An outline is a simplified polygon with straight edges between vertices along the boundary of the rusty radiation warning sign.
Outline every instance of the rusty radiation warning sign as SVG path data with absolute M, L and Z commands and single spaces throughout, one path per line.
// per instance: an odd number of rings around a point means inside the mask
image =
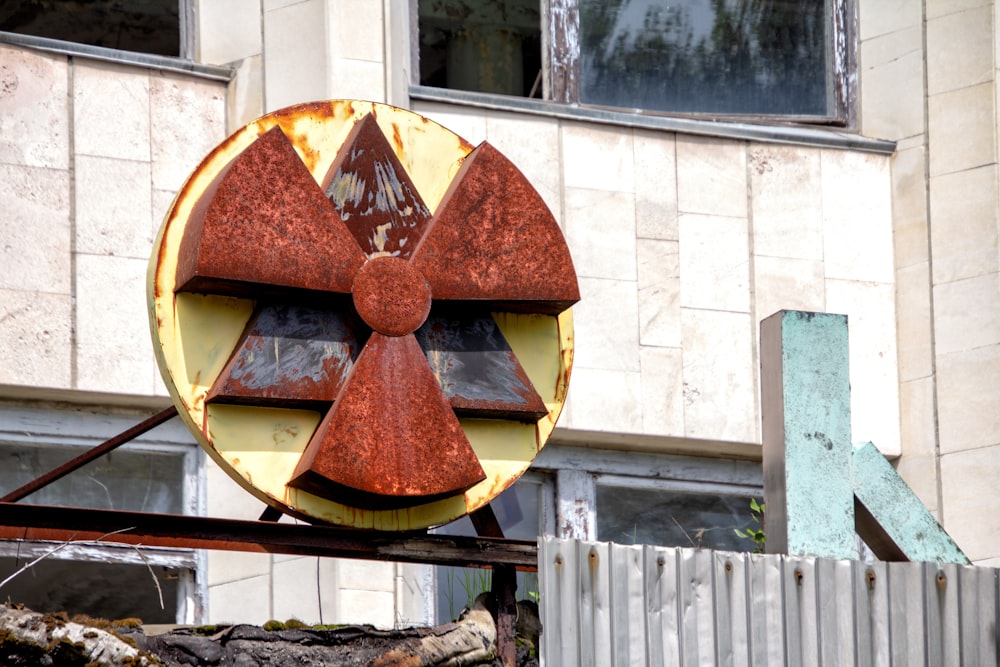
M 160 369 L 180 413 L 210 455 L 240 484 L 270 505 L 295 516 L 361 528 L 404 530 L 439 525 L 482 507 L 522 475 L 550 435 L 564 403 L 572 361 L 571 305 L 580 298 L 574 268 L 559 226 L 537 192 L 513 164 L 486 141 L 476 147 L 432 121 L 402 109 L 360 101 L 333 101 L 293 106 L 262 117 L 235 133 L 207 156 L 181 189 L 160 231 L 148 274 L 151 323 Z

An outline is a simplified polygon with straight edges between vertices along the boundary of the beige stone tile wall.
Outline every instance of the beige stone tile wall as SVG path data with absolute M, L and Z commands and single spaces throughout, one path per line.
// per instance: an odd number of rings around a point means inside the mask
M 987 518 L 995 515 L 1000 498 L 987 471 L 1000 446 L 1000 383 L 996 365 L 1000 362 L 1000 221 L 998 217 L 997 124 L 997 7 L 990 0 L 931 1 L 860 2 L 861 68 L 861 126 L 867 135 L 897 140 L 900 146 L 892 161 L 892 188 L 902 449 L 898 470 L 972 558 L 986 563 L 1000 556 L 1000 544 Z
M 523 124 L 520 142 L 506 132 L 496 142 L 530 179 L 563 184 L 557 200 L 545 198 L 563 226 L 579 276 L 582 300 L 574 309 L 576 354 L 568 404 L 560 428 L 657 435 L 679 440 L 759 442 L 757 330 L 759 321 L 782 307 L 848 313 L 852 329 L 852 378 L 855 438 L 875 441 L 887 454 L 899 454 L 898 368 L 896 347 L 890 162 L 885 156 L 687 136 L 572 121 L 535 119 Z M 492 127 L 515 126 L 517 114 L 419 102 L 414 109 L 475 142 L 494 139 Z
M 153 356 L 146 314 L 145 274 L 153 238 L 169 202 L 187 174 L 223 136 L 225 101 L 224 84 L 123 65 L 48 55 L 28 49 L 0 46 L 0 210 L 0 292 L 0 384 L 6 394 L 18 395 L 18 386 L 49 392 L 92 392 L 141 399 L 164 393 Z

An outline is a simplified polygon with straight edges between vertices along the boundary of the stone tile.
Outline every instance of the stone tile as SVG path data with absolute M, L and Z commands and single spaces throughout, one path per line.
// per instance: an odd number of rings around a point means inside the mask
M 870 281 L 890 283 L 894 280 L 891 189 L 888 157 L 884 156 L 839 150 L 823 150 L 821 156 L 824 229 L 824 259 L 827 278 Z
M 1000 272 L 934 286 L 934 309 L 935 347 L 937 355 L 942 355 L 1000 343 Z
M 65 57 L 45 55 L 36 50 L 0 45 L 0 162 L 35 167 L 66 169 L 69 164 L 69 132 L 68 69 Z
M 225 137 L 225 87 L 219 83 L 158 72 L 150 76 L 150 87 L 152 140 L 151 149 L 153 189 L 177 191 L 203 158 Z
M 932 459 L 937 451 L 935 420 L 935 377 L 926 377 L 900 383 L 900 403 L 902 452 L 900 461 L 924 457 Z M 924 501 L 932 506 L 936 504 L 936 499 L 929 498 Z
M 642 238 L 665 240 L 678 240 L 677 213 L 677 185 L 675 135 L 668 133 L 633 129 L 637 235 Z
M 0 289 L 32 291 L 69 294 L 71 281 L 70 268 L 71 234 L 70 213 L 70 176 L 68 171 L 4 164 L 0 163 L 0 272 Z
M 565 209 L 564 230 L 578 276 L 583 277 L 605 278 L 635 281 L 637 276 L 634 200 L 632 194 L 572 188 L 565 188 Z
M 147 259 L 150 254 L 152 240 L 152 206 L 150 188 L 150 166 L 148 162 L 139 162 L 79 155 L 75 160 L 76 178 L 75 196 L 76 204 L 76 252 L 140 258 Z
M 922 503 L 940 523 L 941 519 L 940 511 L 937 500 L 937 470 L 934 456 L 905 456 L 894 462 L 896 470 Z
M 997 185 L 997 165 L 992 164 L 979 168 L 930 178 L 930 226 L 933 261 L 934 283 L 943 283 L 997 272 L 1000 268 L 1000 242 L 998 238 Z
M 172 191 L 152 190 L 151 235 L 153 239 L 157 238 L 161 227 L 173 203 L 176 194 Z
M 378 628 L 389 629 L 394 627 L 396 623 L 394 597 L 393 593 L 345 589 L 341 589 L 338 593 L 338 616 L 335 622 L 349 624 L 372 624 Z
M 323 95 L 333 99 L 364 99 L 379 102 L 386 102 L 385 75 L 383 63 L 357 59 L 335 58 L 330 61 L 330 73 L 326 91 Z M 300 101 L 308 101 L 304 96 Z M 315 97 L 317 93 L 311 93 Z M 308 92 L 304 90 L 302 94 Z
M 933 347 L 929 266 L 927 262 L 897 270 L 896 288 L 897 332 L 900 382 L 904 382 L 930 376 L 933 372 Z
M 746 144 L 741 141 L 689 136 L 678 136 L 676 140 L 677 184 L 678 213 L 697 213 L 722 216 L 743 217 L 747 216 L 747 167 Z
M 564 415 L 559 424 L 563 428 L 626 433 L 642 433 L 642 397 L 641 374 L 637 371 L 614 371 L 574 366 L 568 398 L 569 413 Z
M 927 68 L 927 86 L 929 95 L 964 88 L 990 81 L 994 74 L 994 59 L 993 41 L 994 27 L 992 6 L 987 5 L 949 14 L 928 20 L 926 26 L 926 49 L 929 54 Z
M 339 568 L 344 559 L 328 558 L 319 558 L 319 576 L 317 584 L 318 591 L 320 616 L 323 623 L 332 623 L 339 622 L 340 615 L 339 608 Z
M 0 289 L 0 385 L 15 385 L 67 389 L 71 389 L 71 350 L 72 308 L 70 295 Z
M 581 188 L 628 193 L 635 193 L 635 167 L 632 135 L 619 128 L 575 122 L 566 122 L 562 127 L 562 163 L 564 186 L 568 188 Z
M 143 161 L 150 160 L 150 77 L 147 69 L 96 61 L 81 59 L 75 61 L 73 76 L 73 115 L 74 151 L 79 154 Z M 162 113 L 177 113 L 172 108 Z
M 924 65 L 922 45 L 922 31 L 918 25 L 905 30 L 884 35 L 862 43 L 861 48 L 860 65 L 862 69 L 860 80 L 861 127 L 863 135 L 894 140 L 922 134 L 924 130 Z
M 937 451 L 935 415 L 934 378 L 929 377 L 900 383 L 900 407 L 901 419 L 900 426 L 902 454 L 895 464 L 897 470 L 910 487 L 927 507 L 933 511 L 938 511 L 938 480 L 936 460 Z
M 552 167 L 559 154 L 559 124 L 555 119 L 491 111 L 486 118 L 486 131 L 489 143 L 498 149 L 519 168 L 542 197 L 558 221 L 562 224 L 561 195 L 561 177 L 560 170 Z
M 639 371 L 638 347 L 638 310 L 636 286 L 635 282 L 586 278 L 580 278 L 581 301 L 573 307 L 575 348 L 575 367 L 621 371 Z
M 321 594 L 316 557 L 304 557 L 274 563 L 272 573 L 272 618 L 283 621 L 294 618 L 309 624 L 319 623 Z
M 256 55 L 241 60 L 238 65 L 227 96 L 227 123 L 226 134 L 231 134 L 250 122 L 264 114 L 264 93 L 262 56 Z
M 230 551 L 207 550 L 208 563 L 207 582 L 211 586 L 263 576 L 270 576 L 271 570 L 271 554 Z
M 392 562 L 359 560 L 355 559 L 344 559 L 339 564 L 338 582 L 341 588 L 347 588 L 361 590 L 391 592 L 395 591 L 395 566 Z
M 748 312 L 750 307 L 749 272 L 749 245 L 747 219 L 682 213 L 679 217 L 680 302 L 682 307 Z
M 258 500 L 238 484 L 211 459 L 206 457 L 204 465 L 206 476 L 206 483 L 207 515 L 244 520 L 256 520 L 265 508 L 264 503 Z
M 923 21 L 921 0 L 882 0 L 882 2 L 875 2 L 861 3 L 858 8 L 859 16 L 859 35 L 861 40 L 867 40 L 875 36 L 893 32 L 920 25 Z
M 271 619 L 271 578 L 267 576 L 260 576 L 208 587 L 207 623 L 212 624 L 231 624 L 244 623 L 260 625 Z
M 684 421 L 683 370 L 682 366 L 683 352 L 680 348 L 652 347 L 647 346 L 640 349 L 642 416 L 642 431 L 647 434 L 683 437 L 685 432 Z
M 929 167 L 931 177 L 986 165 L 995 162 L 994 90 L 991 82 L 930 96 L 928 100 Z
M 987 346 L 948 354 L 939 354 L 937 360 L 937 402 L 940 449 L 943 454 L 996 445 L 1000 443 L 1000 343 Z
M 892 194 L 894 253 L 896 269 L 927 262 L 929 258 L 928 233 L 927 184 L 925 179 L 926 155 L 924 147 L 920 146 L 904 150 L 898 150 L 892 159 Z
M 76 374 L 77 388 L 81 390 L 141 395 L 150 395 L 152 391 L 152 369 L 155 362 L 153 354 L 146 311 L 146 276 L 147 260 L 79 254 L 76 260 L 76 323 L 77 363 Z
M 638 239 L 637 244 L 639 328 L 639 343 L 645 346 L 680 347 L 681 342 L 680 321 L 680 267 L 677 241 Z
M 852 440 L 856 442 L 871 441 L 885 456 L 896 456 L 900 454 L 899 383 L 896 341 L 895 292 L 893 284 L 876 284 L 857 281 L 827 280 L 826 312 L 847 314 L 848 318 Z
M 433 608 L 433 601 L 436 594 L 433 590 L 434 574 L 434 566 L 404 563 L 398 563 L 396 567 L 397 571 L 397 591 L 396 595 L 397 615 L 401 627 L 422 626 L 429 626 L 435 623 Z
M 926 3 L 926 19 L 928 20 L 954 13 L 983 6 L 989 4 L 987 0 L 936 0 L 933 2 Z
M 692 438 L 742 442 L 760 442 L 753 346 L 753 325 L 748 314 L 682 308 L 681 313 L 684 345 L 683 368 L 683 387 L 685 436 Z
M 265 111 L 269 112 L 297 103 L 326 98 L 328 91 L 328 75 L 326 57 L 326 21 L 323 0 L 306 0 L 273 9 L 265 8 L 264 21 L 264 55 Z
M 822 312 L 826 310 L 825 287 L 823 265 L 821 261 L 757 256 L 754 260 L 753 294 L 755 319 L 759 322 L 780 310 L 799 310 L 811 312 Z M 753 334 L 759 341 L 759 325 Z
M 755 255 L 816 260 L 823 259 L 823 212 L 820 161 L 820 151 L 816 149 L 786 146 L 752 144 L 749 153 L 753 250 Z
M 487 139 L 487 114 L 483 110 L 453 105 L 414 100 L 413 111 L 441 125 L 461 137 L 474 146 Z
M 198 26 L 196 37 L 198 41 L 197 48 L 199 62 L 220 65 L 236 61 L 262 53 L 262 20 L 259 4 L 248 5 L 244 0 L 197 0 L 195 15 Z
M 969 558 L 976 561 L 1000 556 L 996 535 L 1000 534 L 1000 494 L 996 494 L 996 481 L 1000 475 L 1000 445 L 975 450 L 945 455 L 941 457 L 942 494 L 944 527 Z
M 336 56 L 359 60 L 365 60 L 380 63 L 384 61 L 383 4 L 374 0 L 338 0 L 338 2 L 327 5 L 327 14 L 328 30 L 331 37 L 330 49 Z

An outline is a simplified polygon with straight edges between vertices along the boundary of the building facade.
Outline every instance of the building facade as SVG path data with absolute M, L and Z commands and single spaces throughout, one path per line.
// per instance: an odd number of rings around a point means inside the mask
M 767 61 L 756 3 L 729 3 L 752 16 L 736 18 L 694 0 L 676 17 L 652 2 L 598 3 L 581 0 L 465 3 L 381 0 L 182 0 L 166 5 L 178 48 L 154 56 L 110 48 L 99 38 L 38 30 L 5 16 L 0 41 L 0 445 L 5 491 L 63 461 L 72 449 L 100 442 L 170 402 L 152 354 L 146 298 L 148 256 L 164 214 L 187 176 L 216 144 L 252 119 L 288 105 L 319 99 L 366 99 L 414 110 L 477 144 L 486 139 L 525 172 L 559 221 L 575 261 L 582 298 L 573 310 L 576 352 L 568 403 L 553 437 L 527 475 L 494 505 L 508 533 L 740 549 L 732 529 L 750 525 L 749 499 L 761 497 L 758 323 L 781 308 L 849 315 L 853 439 L 874 441 L 975 564 L 1000 565 L 1000 498 L 993 480 L 1000 474 L 1000 232 L 997 75 L 1000 70 L 1000 14 L 993 2 L 828 0 L 817 17 L 802 12 L 778 23 L 813 60 L 811 71 L 753 72 L 711 83 L 729 60 L 680 58 L 671 86 L 657 85 L 656 66 L 645 76 L 635 43 L 654 34 L 658 58 L 693 44 L 748 43 L 744 52 Z M 433 623 L 455 613 L 482 583 L 475 572 L 399 564 L 217 552 L 150 550 L 143 555 L 160 571 L 168 604 L 143 603 L 153 618 L 214 623 L 296 617 L 309 622 Z M 181 424 L 171 422 L 32 501 L 256 519 L 263 507 L 205 458 Z M 52 574 L 22 582 L 26 601 L 50 595 L 53 581 L 115 576 L 156 596 L 144 563 L 130 548 L 81 544 L 45 561 Z M 45 547 L 11 542 L 0 549 L 11 569 Z M 717 108 L 710 102 L 735 89 L 734 98 Z M 481 14 L 455 15 L 465 5 L 477 5 Z M 740 80 L 765 81 L 756 89 L 737 87 Z M 739 29 L 720 42 L 718 27 Z M 53 601 L 69 607 L 88 595 Z M 441 530 L 472 530 L 461 522 Z

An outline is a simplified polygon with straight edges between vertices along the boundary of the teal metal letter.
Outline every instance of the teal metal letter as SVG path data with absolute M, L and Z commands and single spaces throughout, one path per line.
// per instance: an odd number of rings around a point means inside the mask
M 882 560 L 936 561 L 942 563 L 970 564 L 969 560 L 885 458 L 871 442 L 854 445 L 853 466 L 854 492 L 857 502 L 857 532 Z
M 760 341 L 763 461 L 766 513 L 767 552 L 845 559 L 857 557 L 851 466 L 850 400 L 847 319 L 844 315 L 790 311 L 781 311 L 762 321 Z
M 761 322 L 761 397 L 767 552 L 846 559 L 857 558 L 855 530 L 880 559 L 966 564 L 970 562 L 872 442 L 851 446 L 847 317 L 843 315 L 781 311 Z

